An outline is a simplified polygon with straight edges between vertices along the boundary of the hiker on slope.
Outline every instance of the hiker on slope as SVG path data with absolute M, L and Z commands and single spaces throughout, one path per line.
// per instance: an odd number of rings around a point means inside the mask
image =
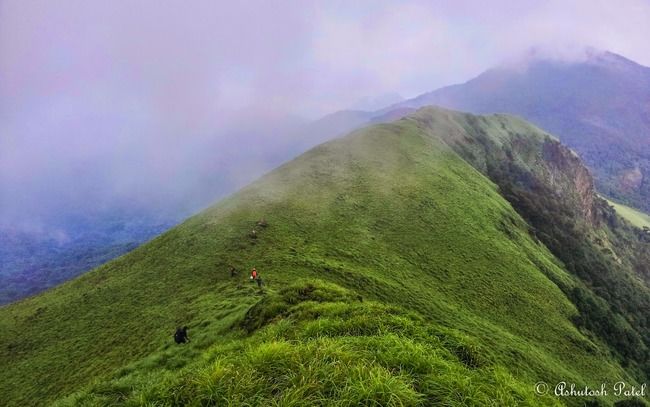
M 174 335 L 174 339 L 177 344 L 185 343 L 190 341 L 190 340 L 187 333 L 188 328 L 189 327 L 185 326 L 181 328 L 180 327 L 178 328 L 177 329 Z

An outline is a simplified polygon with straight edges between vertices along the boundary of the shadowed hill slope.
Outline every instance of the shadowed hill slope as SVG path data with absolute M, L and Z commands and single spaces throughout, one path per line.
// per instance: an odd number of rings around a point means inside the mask
M 624 364 L 635 366 L 641 376 L 650 376 L 650 354 L 648 350 L 650 342 L 650 294 L 647 287 L 650 282 L 650 236 L 647 230 L 637 228 L 620 219 L 612 206 L 595 193 L 592 177 L 577 155 L 551 137 L 521 120 L 501 115 L 485 117 L 438 109 L 425 108 L 408 118 L 417 122 L 425 133 L 442 138 L 457 152 L 499 186 L 500 193 L 527 222 L 531 236 L 545 244 L 570 273 L 578 278 L 586 287 L 570 287 L 557 280 L 558 285 L 579 309 L 581 315 L 574 320 L 578 326 L 585 327 L 610 344 Z
M 248 404 L 252 405 L 375 404 L 384 405 L 464 405 L 473 400 L 478 404 L 513 405 L 582 405 L 584 400 L 536 396 L 532 385 L 539 381 L 587 384 L 625 380 L 631 383 L 645 379 L 638 366 L 618 354 L 608 337 L 595 331 L 594 325 L 576 323 L 585 312 L 567 293 L 578 292 L 591 296 L 593 287 L 566 268 L 535 236 L 534 231 L 500 194 L 507 183 L 495 184 L 483 173 L 492 161 L 491 153 L 482 155 L 458 147 L 480 145 L 479 129 L 494 147 L 511 145 L 513 135 L 533 141 L 512 157 L 533 178 L 550 167 L 536 149 L 556 140 L 522 121 L 503 116 L 479 117 L 427 108 L 397 122 L 369 127 L 315 148 L 129 254 L 39 296 L 0 308 L 0 360 L 3 365 L 0 389 L 8 405 L 44 404 L 72 393 L 61 405 L 151 404 L 172 405 Z M 262 290 L 254 289 L 243 274 L 233 279 L 227 271 L 230 264 L 244 271 L 256 265 L 267 286 Z M 557 196 L 583 203 L 588 191 L 574 195 L 566 184 L 574 176 L 556 169 Z M 174 326 L 189 325 L 192 342 L 184 348 L 170 345 Z M 617 314 L 622 332 L 639 335 L 629 321 Z M 585 222 L 592 222 L 584 205 Z

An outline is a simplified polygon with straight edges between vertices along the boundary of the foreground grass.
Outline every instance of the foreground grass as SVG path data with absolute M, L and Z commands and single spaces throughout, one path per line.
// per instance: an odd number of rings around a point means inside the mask
M 419 315 L 372 301 L 360 301 L 351 292 L 333 284 L 300 282 L 276 292 L 269 292 L 238 326 L 243 339 L 228 341 L 205 350 L 200 360 L 179 371 L 173 361 L 142 374 L 142 364 L 136 364 L 119 374 L 111 381 L 99 383 L 58 403 L 59 407 L 77 405 L 216 405 L 223 406 L 259 405 L 304 406 L 322 405 L 343 406 L 374 405 L 380 406 L 471 405 L 560 405 L 554 398 L 535 396 L 526 383 L 516 379 L 502 367 L 494 364 L 489 351 L 482 349 L 461 333 L 450 329 L 436 330 Z M 165 350 L 161 359 L 174 360 L 187 350 L 180 347 Z M 248 338 L 244 333 L 253 327 L 260 330 Z

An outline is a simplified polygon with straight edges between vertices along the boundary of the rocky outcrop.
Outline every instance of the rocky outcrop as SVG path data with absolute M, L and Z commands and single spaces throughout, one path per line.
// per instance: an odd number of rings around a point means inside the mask
M 547 172 L 546 181 L 550 187 L 558 196 L 576 205 L 577 212 L 581 214 L 584 220 L 593 225 L 597 223 L 597 212 L 595 209 L 595 190 L 593 177 L 578 155 L 562 144 L 558 140 L 549 139 L 543 143 L 542 151 L 542 155 Z
M 524 196 L 546 201 L 564 214 L 588 226 L 596 226 L 600 224 L 599 198 L 596 193 L 594 178 L 580 157 L 557 139 L 537 128 L 515 117 L 506 115 L 476 116 L 434 107 L 426 107 L 407 117 L 419 122 L 423 127 L 436 130 L 435 135 L 441 138 L 470 164 L 490 178 L 502 191 L 507 199 L 523 199 Z

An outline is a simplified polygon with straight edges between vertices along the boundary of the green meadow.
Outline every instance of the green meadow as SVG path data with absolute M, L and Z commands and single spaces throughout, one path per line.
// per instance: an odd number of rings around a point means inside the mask
M 531 232 L 528 224 L 503 197 L 497 185 L 453 149 L 453 143 L 465 143 L 477 150 L 472 133 L 447 125 L 461 117 L 425 109 L 418 117 L 366 128 L 313 149 L 137 249 L 82 276 L 34 297 L 0 308 L 0 389 L 5 405 L 125 406 L 451 406 L 584 405 L 586 401 L 610 405 L 618 399 L 561 398 L 535 394 L 535 383 L 565 381 L 593 387 L 619 379 L 636 384 L 645 378 L 624 363 L 603 339 L 575 321 L 580 311 L 565 292 L 592 288 L 573 274 Z M 493 116 L 482 119 L 482 132 L 500 143 L 513 133 L 543 140 L 548 136 L 517 119 Z M 171 338 L 176 326 L 189 326 L 190 344 L 176 345 Z M 247 278 L 252 266 L 258 269 L 265 285 L 260 289 Z M 534 167 L 536 152 L 523 156 Z M 230 265 L 241 271 L 231 278 Z

